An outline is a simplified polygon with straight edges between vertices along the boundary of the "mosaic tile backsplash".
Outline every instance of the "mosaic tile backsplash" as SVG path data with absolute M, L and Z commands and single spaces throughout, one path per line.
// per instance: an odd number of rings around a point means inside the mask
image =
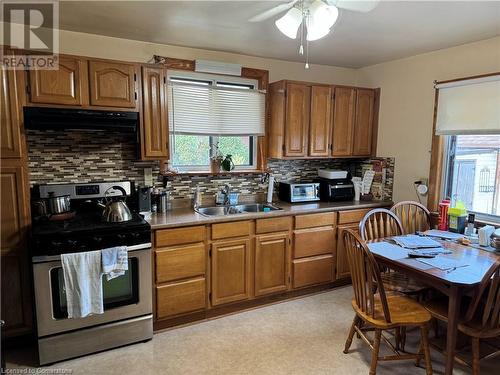
M 119 180 L 132 180 L 139 184 L 144 184 L 144 168 L 151 168 L 158 186 L 163 185 L 163 180 L 159 174 L 159 161 L 138 161 L 139 149 L 136 135 L 116 132 L 54 131 L 41 131 L 27 130 L 27 136 L 31 184 L 64 183 L 78 183 Z M 269 160 L 268 168 L 278 181 L 314 179 L 319 168 L 349 169 L 353 175 L 361 176 L 365 170 L 374 169 L 376 173 L 372 187 L 372 193 L 376 199 L 392 199 L 394 164 L 394 158 L 373 158 L 375 159 L 291 160 Z M 191 198 L 195 188 L 199 185 L 203 194 L 214 194 L 225 184 L 230 184 L 233 191 L 244 195 L 265 194 L 268 187 L 261 174 L 232 174 L 212 176 L 208 174 L 192 176 L 185 175 L 169 176 L 167 186 L 173 199 Z

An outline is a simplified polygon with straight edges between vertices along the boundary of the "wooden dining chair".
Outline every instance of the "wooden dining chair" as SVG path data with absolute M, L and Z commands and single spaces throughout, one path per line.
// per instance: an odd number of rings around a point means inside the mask
M 480 375 L 480 361 L 500 355 L 500 348 L 493 346 L 494 351 L 483 357 L 480 356 L 480 343 L 483 342 L 488 345 L 487 339 L 500 338 L 500 258 L 488 271 L 484 276 L 477 291 L 473 296 L 468 308 L 459 320 L 458 330 L 471 338 L 472 354 L 472 363 L 468 363 L 457 353 L 455 356 L 455 360 L 460 363 L 472 368 L 473 375 Z M 425 308 L 429 311 L 434 318 L 442 321 L 447 322 L 448 318 L 448 299 L 435 299 L 424 304 Z
M 431 228 L 431 218 L 429 210 L 423 205 L 417 202 L 411 201 L 403 201 L 396 204 L 392 207 L 390 211 L 392 212 L 399 218 L 402 225 L 404 234 L 412 234 L 418 231 L 425 231 Z
M 351 274 L 354 297 L 352 301 L 352 306 L 355 312 L 355 316 L 346 341 L 344 353 L 348 354 L 355 332 L 368 344 L 372 351 L 369 375 L 375 375 L 378 361 L 415 359 L 417 364 L 423 356 L 426 364 L 426 374 L 432 374 L 432 368 L 428 340 L 428 324 L 432 318 L 430 313 L 415 300 L 398 294 L 386 294 L 377 262 L 371 253 L 366 244 L 354 231 L 347 229 L 344 233 L 343 239 Z M 421 342 L 419 352 L 402 354 L 381 332 L 393 329 L 397 330 L 408 326 L 419 326 L 421 333 Z M 394 355 L 379 357 L 379 351 L 382 338 L 393 351 Z M 373 344 L 364 334 L 368 331 L 374 331 L 374 337 Z
M 375 209 L 368 212 L 361 221 L 359 226 L 359 230 L 362 239 L 366 241 L 380 239 L 403 234 L 403 227 L 399 219 L 396 214 L 386 209 Z M 401 273 L 392 271 L 387 269 L 382 275 L 382 279 L 386 290 L 412 295 L 420 295 L 428 289 L 427 287 L 418 283 L 412 279 Z

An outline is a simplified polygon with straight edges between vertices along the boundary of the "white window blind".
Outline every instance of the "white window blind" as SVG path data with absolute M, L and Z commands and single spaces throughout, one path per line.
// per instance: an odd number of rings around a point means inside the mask
M 438 95 L 436 134 L 441 135 L 472 134 L 500 134 L 500 75 L 495 75 L 491 76 L 439 84 L 435 88 L 439 90 Z
M 263 135 L 265 131 L 265 94 L 260 91 L 247 88 L 239 88 L 170 81 L 168 91 L 169 128 L 172 133 L 187 134 L 220 135 Z

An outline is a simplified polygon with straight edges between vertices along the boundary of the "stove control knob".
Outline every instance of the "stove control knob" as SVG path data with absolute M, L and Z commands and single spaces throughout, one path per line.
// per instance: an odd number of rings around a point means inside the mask
M 140 234 L 141 233 L 133 232 L 132 231 L 131 236 L 135 239 L 139 238 Z
M 62 242 L 58 241 L 51 241 L 51 246 L 58 248 L 62 246 Z
M 124 241 L 126 239 L 126 235 L 124 234 L 119 234 L 117 235 L 118 239 L 121 239 L 119 240 Z
M 67 244 L 71 246 L 75 246 L 78 242 L 79 241 L 73 240 L 67 240 Z

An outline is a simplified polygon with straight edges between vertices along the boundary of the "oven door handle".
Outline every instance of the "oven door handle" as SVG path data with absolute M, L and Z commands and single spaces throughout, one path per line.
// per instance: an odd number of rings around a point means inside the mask
M 36 256 L 32 257 L 32 262 L 34 263 L 38 263 L 56 261 L 60 261 L 62 256 L 58 255 L 53 255 L 55 256 Z M 127 245 L 127 250 L 129 253 L 135 251 L 149 249 L 152 247 L 152 243 L 145 243 L 136 245 L 128 246 Z

